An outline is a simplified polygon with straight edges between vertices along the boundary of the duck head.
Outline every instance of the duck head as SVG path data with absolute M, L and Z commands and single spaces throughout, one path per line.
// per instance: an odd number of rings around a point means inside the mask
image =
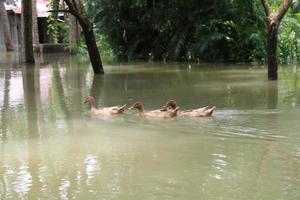
M 172 109 L 176 109 L 177 108 L 177 104 L 175 100 L 169 100 L 169 102 L 168 100 L 164 106 L 162 107 L 167 108 L 171 107 Z
M 144 109 L 143 104 L 139 102 L 134 103 L 131 107 L 127 108 L 130 110 L 131 110 L 135 108 L 139 110 L 139 111 L 143 111 Z
M 86 104 L 93 106 L 91 107 L 96 107 L 96 101 L 94 97 L 90 96 L 86 97 L 83 103 Z

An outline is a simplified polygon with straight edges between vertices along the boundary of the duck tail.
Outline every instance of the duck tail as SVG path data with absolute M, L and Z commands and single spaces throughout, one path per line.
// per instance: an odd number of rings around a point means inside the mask
M 197 109 L 196 110 L 200 112 L 202 111 L 206 111 L 210 108 L 208 106 L 204 106 L 206 107 L 202 107 Z
M 208 109 L 208 116 L 212 116 L 213 113 L 216 108 L 216 106 L 214 106 L 210 109 Z
M 118 113 L 123 113 L 125 109 L 126 105 L 125 103 L 124 105 L 120 106 L 118 106 L 117 111 L 118 109 Z

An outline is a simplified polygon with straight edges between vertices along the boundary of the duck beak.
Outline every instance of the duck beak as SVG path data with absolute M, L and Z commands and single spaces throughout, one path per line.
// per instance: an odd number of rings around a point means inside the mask
M 82 103 L 87 104 L 88 103 L 87 100 L 83 100 L 85 101 Z
M 132 106 L 127 109 L 130 110 L 131 110 L 135 107 L 133 106 Z

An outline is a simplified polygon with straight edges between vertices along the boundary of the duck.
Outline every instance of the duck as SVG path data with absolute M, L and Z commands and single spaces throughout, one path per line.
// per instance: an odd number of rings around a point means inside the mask
M 110 107 L 105 107 L 97 108 L 96 105 L 96 101 L 94 97 L 90 96 L 89 96 L 87 97 L 86 97 L 83 103 L 91 106 L 91 113 L 94 115 L 105 115 L 107 116 L 112 115 L 116 115 L 124 113 L 124 112 L 126 105 L 121 105 Z
M 137 102 L 132 105 L 132 106 L 127 109 L 131 110 L 134 109 L 138 109 L 140 117 L 148 117 L 165 118 L 172 118 L 177 117 L 177 112 L 178 114 L 179 107 L 176 107 L 175 109 L 163 111 L 163 109 L 161 110 L 155 110 L 146 112 L 144 111 L 144 107 L 142 103 L 141 102 Z
M 213 113 L 216 107 L 214 106 L 210 108 L 208 106 L 200 108 L 189 110 L 184 111 L 180 111 L 178 114 L 179 116 L 196 117 L 208 117 L 212 116 Z M 177 108 L 177 104 L 175 100 L 170 100 L 166 102 L 166 104 L 162 107 L 165 108 L 173 110 Z

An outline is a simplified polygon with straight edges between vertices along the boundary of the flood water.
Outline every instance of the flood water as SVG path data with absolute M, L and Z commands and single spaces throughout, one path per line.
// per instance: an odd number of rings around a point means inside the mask
M 153 63 L 142 63 L 105 65 L 106 76 L 94 76 L 88 62 L 75 58 L 59 55 L 40 56 L 37 67 L 22 66 L 15 61 L 14 55 L 1 55 L 0 72 L 0 199 L 104 199 L 108 200 L 175 199 L 220 199 L 225 200 L 258 199 L 270 200 L 279 199 L 300 199 L 300 70 L 293 66 L 287 66 L 280 71 L 280 80 L 276 82 L 266 82 L 266 69 L 260 66 L 240 65 Z M 121 104 L 129 105 L 137 101 L 143 102 L 146 110 L 157 109 L 169 99 L 176 99 L 182 110 L 209 105 L 218 107 L 212 118 L 179 118 L 170 120 L 140 119 L 135 111 L 126 111 L 125 115 L 109 118 L 91 118 L 88 106 L 81 103 L 88 94 L 94 96 L 99 106 L 109 106 Z

